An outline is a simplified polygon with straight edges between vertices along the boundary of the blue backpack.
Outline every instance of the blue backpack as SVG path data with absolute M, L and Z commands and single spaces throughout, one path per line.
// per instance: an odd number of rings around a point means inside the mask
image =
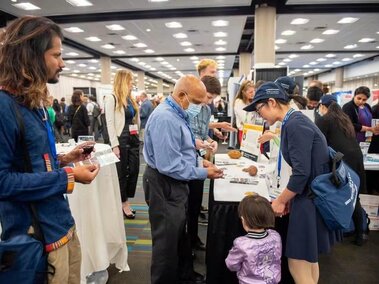
M 318 176 L 311 182 L 311 190 L 313 194 L 313 201 L 329 230 L 337 230 L 349 228 L 357 197 L 360 184 L 359 176 L 342 160 L 343 154 L 335 151 L 329 146 L 329 154 L 332 164 L 332 172 Z

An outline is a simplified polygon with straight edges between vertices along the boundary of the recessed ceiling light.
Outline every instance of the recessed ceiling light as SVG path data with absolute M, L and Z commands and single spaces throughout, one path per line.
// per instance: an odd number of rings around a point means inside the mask
M 324 39 L 316 38 L 313 39 L 309 42 L 312 43 L 319 43 L 324 42 Z
M 343 58 L 342 61 L 347 62 L 347 61 L 351 61 L 351 58 Z
M 222 52 L 226 50 L 226 48 L 222 47 L 217 47 L 215 50 L 219 52 Z
M 121 50 L 117 50 L 112 52 L 115 54 L 121 55 L 127 53 L 125 51 Z
M 325 56 L 325 57 L 330 58 L 336 57 L 336 55 L 334 54 L 328 54 L 326 55 Z
M 309 19 L 301 18 L 297 18 L 293 20 L 292 19 L 291 24 L 296 25 L 300 25 L 305 24 L 309 22 Z
M 183 46 L 190 46 L 193 44 L 191 42 L 185 41 L 183 42 L 181 42 L 180 45 Z
M 78 56 L 79 54 L 75 52 L 69 52 L 65 54 L 68 56 Z
M 23 10 L 40 10 L 41 8 L 29 2 L 24 2 L 23 3 L 11 4 L 15 7 Z
M 118 24 L 113 24 L 111 25 L 106 25 L 106 28 L 110 29 L 108 30 L 116 31 L 125 30 L 125 28 Z
M 287 64 L 284 62 L 279 62 L 278 65 L 283 66 Z
M 341 64 L 341 62 L 337 61 L 336 61 L 331 64 L 336 65 Z
M 134 57 L 130 59 L 131 61 L 135 62 L 139 62 L 139 59 Z
M 333 65 L 332 64 L 328 64 L 324 66 L 327 68 L 333 67 Z
M 79 33 L 84 32 L 83 30 L 77 27 L 71 27 L 63 29 L 68 32 L 75 33 Z
M 321 62 L 323 62 L 327 60 L 328 59 L 323 58 L 320 58 L 316 59 L 316 61 Z
M 156 71 L 156 68 L 152 67 L 151 66 L 150 71 Z
M 140 65 L 143 66 L 147 65 L 146 64 L 146 63 L 141 61 L 137 63 Z
M 164 61 L 160 63 L 163 65 L 169 65 L 171 64 L 166 61 Z
M 291 62 L 292 60 L 288 58 L 287 58 L 282 61 L 286 62 Z
M 189 37 L 184 33 L 176 33 L 178 34 L 175 34 L 172 36 L 179 39 L 183 39 Z
M 359 40 L 359 42 L 364 43 L 372 42 L 376 40 L 373 38 L 363 38 Z
M 279 39 L 275 40 L 275 43 L 278 44 L 283 44 L 287 42 L 287 40 L 285 39 Z
M 148 2 L 167 2 L 170 0 L 148 0 Z
M 190 60 L 196 60 L 200 59 L 196 56 L 192 56 L 191 58 L 190 56 Z
M 299 56 L 296 54 L 291 54 L 290 53 L 289 58 L 296 58 Z
M 302 68 L 309 68 L 311 66 L 307 64 L 302 66 L 304 67 Z
M 133 35 L 126 35 L 121 37 L 124 39 L 127 40 L 137 40 L 137 37 Z
M 88 41 L 96 42 L 101 41 L 101 39 L 95 36 L 91 36 L 91 37 L 84 38 Z
M 279 50 L 281 48 L 279 46 L 275 45 L 275 50 Z
M 296 31 L 290 30 L 286 30 L 282 32 L 281 35 L 288 36 L 293 35 L 297 32 Z
M 351 45 L 347 45 L 343 48 L 346 49 L 353 49 L 358 47 L 357 44 L 349 44 Z
M 303 50 L 306 50 L 313 49 L 313 45 L 303 45 L 305 46 L 301 46 L 302 51 Z
M 113 65 L 112 64 L 111 69 L 117 69 L 117 67 Z
M 336 34 L 340 31 L 339 30 L 329 29 L 330 30 L 326 30 L 321 34 L 329 35 Z
M 218 40 L 215 42 L 213 43 L 216 45 L 226 45 L 227 43 L 227 42 L 221 39 L 219 40 Z
M 192 52 L 196 51 L 192 48 L 187 48 L 183 50 L 186 52 Z
M 147 45 L 143 43 L 140 42 L 138 43 L 133 44 L 133 46 L 137 47 L 138 48 L 142 48 L 147 47 Z
M 220 32 L 222 31 L 213 33 L 214 37 L 227 37 L 227 33 L 225 32 Z
M 317 62 L 313 61 L 308 64 L 310 65 L 317 65 L 319 63 Z
M 104 44 L 106 45 L 102 45 L 101 47 L 107 49 L 111 49 L 115 48 L 114 45 L 110 44 Z
M 73 6 L 81 7 L 86 6 L 90 6 L 94 5 L 89 1 L 85 0 L 66 0 L 66 2 Z
M 66 61 L 65 62 L 65 63 L 69 64 L 73 64 L 77 63 L 73 60 L 68 60 Z
M 225 56 L 217 56 L 216 59 L 225 59 Z
M 174 22 L 169 22 L 165 23 L 165 26 L 168 28 L 182 28 L 182 24 L 179 22 L 172 21 Z
M 71 69 L 67 67 L 63 67 L 62 70 L 67 71 L 69 71 Z
M 164 61 L 164 58 L 160 57 L 158 57 L 154 60 L 159 61 Z
M 296 69 L 292 71 L 297 72 L 302 71 L 299 69 Z
M 379 49 L 379 46 L 376 46 L 376 49 Z
M 359 20 L 359 18 L 349 17 L 345 17 L 341 19 L 337 22 L 341 24 L 346 24 L 353 23 Z
M 88 69 L 92 70 L 96 70 L 97 68 L 93 66 L 89 66 L 91 67 L 88 67 Z
M 229 22 L 225 20 L 215 20 L 217 21 L 212 21 L 212 26 L 219 27 L 224 27 L 229 25 Z
M 320 69 L 319 68 L 315 68 L 315 69 L 312 70 L 316 72 L 320 71 Z
M 77 65 L 80 67 L 86 67 L 87 65 L 83 63 Z
M 355 54 L 354 53 L 353 58 L 357 58 L 365 56 L 362 54 Z
M 151 32 L 151 30 L 152 29 L 148 28 L 147 27 L 146 32 Z
M 80 70 L 76 70 L 78 69 L 72 71 L 75 73 L 80 73 Z
M 88 62 L 93 63 L 98 63 L 98 60 L 96 59 L 91 59 L 89 60 L 88 61 Z
M 144 50 L 144 52 L 149 54 L 154 53 L 155 53 L 155 51 L 151 49 L 148 49 Z

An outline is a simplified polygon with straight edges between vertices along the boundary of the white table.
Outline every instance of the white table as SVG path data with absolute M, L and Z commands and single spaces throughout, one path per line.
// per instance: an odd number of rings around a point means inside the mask
M 81 283 L 86 283 L 86 276 L 96 271 L 105 270 L 112 262 L 121 271 L 129 271 L 129 267 L 127 262 L 128 256 L 124 223 L 123 219 L 120 193 L 117 172 L 115 163 L 101 168 L 98 175 L 91 184 L 87 185 L 76 183 L 73 193 L 67 195 L 72 213 L 75 220 L 78 235 L 81 245 L 82 256 L 81 277 Z M 110 146 L 105 144 L 95 144 L 96 151 L 102 151 L 110 148 Z M 57 153 L 67 152 L 73 147 L 62 147 L 61 144 L 57 144 Z
M 245 197 L 248 192 L 254 192 L 270 200 L 267 185 L 264 177 L 259 178 L 259 176 L 266 173 L 266 169 L 267 163 L 258 163 L 243 157 L 236 159 L 232 159 L 226 154 L 216 154 L 215 159 L 216 164 L 221 161 L 226 161 L 235 164 L 233 165 L 216 165 L 220 168 L 225 168 L 224 170 L 225 178 L 219 179 L 214 180 L 214 200 L 217 202 L 239 202 Z M 231 183 L 230 180 L 231 177 L 242 178 L 253 178 L 246 172 L 241 170 L 250 166 L 250 165 L 254 165 L 258 168 L 257 179 L 259 184 L 247 184 Z
M 368 160 L 371 156 L 374 160 L 375 158 L 375 161 L 371 161 L 367 160 L 364 162 L 364 166 L 365 170 L 379 170 L 379 154 L 367 154 Z

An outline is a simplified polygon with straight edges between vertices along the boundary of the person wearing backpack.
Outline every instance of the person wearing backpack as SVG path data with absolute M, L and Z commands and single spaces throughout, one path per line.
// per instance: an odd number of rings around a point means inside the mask
M 94 96 L 90 96 L 89 98 L 90 102 L 86 106 L 88 114 L 90 121 L 90 126 L 89 133 L 90 135 L 94 135 L 95 141 L 97 141 L 99 137 L 99 119 L 101 112 L 101 110 L 99 106 L 96 101 L 96 99 Z

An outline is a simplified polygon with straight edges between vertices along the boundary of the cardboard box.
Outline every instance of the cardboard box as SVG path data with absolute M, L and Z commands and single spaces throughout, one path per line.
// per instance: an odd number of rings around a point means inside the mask
M 374 205 L 379 206 L 379 195 L 372 195 L 364 194 L 360 194 L 359 197 L 360 197 L 360 201 L 362 205 Z
M 367 214 L 371 217 L 371 216 L 374 217 L 378 217 L 378 206 L 372 205 L 363 205 L 362 203 L 362 206 L 365 210 Z
M 369 217 L 370 219 L 369 229 L 373 231 L 378 231 L 379 229 L 379 217 Z

